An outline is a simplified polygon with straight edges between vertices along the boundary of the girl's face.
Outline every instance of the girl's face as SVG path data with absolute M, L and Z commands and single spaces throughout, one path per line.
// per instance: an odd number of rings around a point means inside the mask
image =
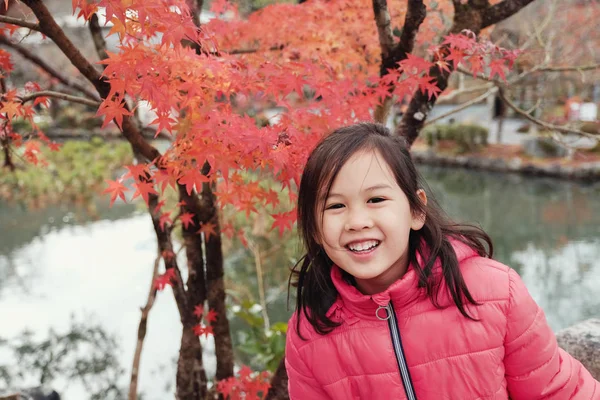
M 359 290 L 365 294 L 378 293 L 386 289 L 392 283 L 403 276 L 407 269 L 408 263 L 407 249 L 410 230 L 420 230 L 424 224 L 424 216 L 413 216 L 406 196 L 398 185 L 390 168 L 377 151 L 362 151 L 356 153 L 344 164 L 335 178 L 328 196 L 317 211 L 318 225 L 320 236 L 317 240 L 331 260 L 343 270 L 354 276 Z M 422 202 L 426 204 L 425 192 L 419 189 L 418 194 Z

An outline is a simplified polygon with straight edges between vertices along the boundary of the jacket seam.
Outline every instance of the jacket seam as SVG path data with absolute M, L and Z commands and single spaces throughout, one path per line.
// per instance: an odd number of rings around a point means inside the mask
M 508 376 L 511 380 L 518 381 L 522 381 L 520 380 L 525 379 L 538 371 L 547 365 L 551 362 L 553 357 L 552 356 L 548 359 L 547 359 L 539 365 L 525 373 L 518 375 L 512 376 Z M 569 382 L 571 378 L 572 377 L 569 377 Z
M 413 365 L 409 365 L 410 368 L 422 367 L 423 366 L 438 362 L 466 356 L 473 355 L 480 353 L 488 352 L 503 347 L 503 345 L 500 345 L 496 346 L 485 349 L 475 351 L 471 351 L 464 353 L 454 355 L 446 356 L 441 357 L 435 360 L 428 361 L 423 363 Z
M 534 317 L 532 321 L 526 330 L 520 334 L 515 338 L 505 344 L 507 346 L 509 346 L 516 341 L 531 331 L 536 323 L 537 319 L 540 314 L 541 310 L 539 307 L 537 307 L 535 316 Z M 514 351 L 513 351 L 506 355 L 511 355 Z
M 304 342 L 299 346 L 295 346 L 298 353 L 302 349 L 307 346 L 312 345 L 322 340 L 329 339 L 333 338 L 346 332 L 357 330 L 362 330 L 370 328 L 379 329 L 378 326 L 373 325 L 367 327 L 363 326 L 353 327 L 348 326 L 346 329 L 335 332 L 331 332 L 326 335 L 321 335 L 321 336 L 308 341 Z
M 391 374 L 395 375 L 399 373 L 397 371 L 393 371 L 391 372 L 385 372 L 379 373 L 365 374 L 351 375 L 347 375 L 330 383 L 324 384 L 323 387 L 327 387 L 337 383 L 344 380 L 351 378 L 361 377 L 372 376 L 391 375 Z

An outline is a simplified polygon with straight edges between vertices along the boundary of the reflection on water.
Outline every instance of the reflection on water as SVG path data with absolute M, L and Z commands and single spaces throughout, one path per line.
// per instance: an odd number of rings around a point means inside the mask
M 480 172 L 471 172 L 431 167 L 421 167 L 420 170 L 438 201 L 452 218 L 459 221 L 468 221 L 481 225 L 493 238 L 495 258 L 517 270 L 522 277 L 535 300 L 542 306 L 553 329 L 558 330 L 581 320 L 594 316 L 600 316 L 600 257 L 600 186 L 587 186 L 565 181 Z
M 83 217 L 75 209 L 53 208 L 34 212 L 0 203 L 0 338 L 13 337 L 26 328 L 42 334 L 52 327 L 62 331 L 69 326 L 72 314 L 91 318 L 120 340 L 119 352 L 123 366 L 128 372 L 132 360 L 141 306 L 145 303 L 156 246 L 150 218 L 144 213 L 136 213 L 131 206 L 117 206 L 110 209 L 103 205 L 97 206 L 100 220 L 92 221 Z M 600 187 L 559 181 L 428 167 L 419 167 L 438 201 L 454 219 L 480 224 L 494 238 L 496 259 L 513 267 L 522 275 L 532 295 L 545 310 L 551 326 L 556 330 L 593 316 L 600 317 L 600 207 Z M 149 400 L 165 397 L 164 387 L 174 381 L 173 359 L 178 354 L 180 326 L 177 310 L 171 293 L 169 289 L 159 295 L 150 316 L 139 384 Z M 286 308 L 286 283 L 290 260 L 283 256 L 264 267 L 271 322 L 287 320 L 289 312 Z M 251 253 L 243 248 L 228 252 L 226 263 L 228 274 L 258 298 Z M 83 399 L 83 389 L 57 380 L 54 386 L 68 399 Z M 214 370 L 214 359 L 207 354 L 207 370 Z M 244 323 L 233 320 L 233 329 L 244 329 Z M 126 387 L 128 378 L 126 373 L 121 384 Z

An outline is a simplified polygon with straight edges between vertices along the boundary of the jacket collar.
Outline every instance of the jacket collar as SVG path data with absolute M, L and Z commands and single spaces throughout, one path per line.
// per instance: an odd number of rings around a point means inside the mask
M 334 304 L 327 314 L 332 316 L 337 309 L 344 308 L 352 314 L 364 318 L 373 319 L 377 319 L 376 313 L 378 307 L 387 305 L 391 300 L 397 312 L 413 304 L 418 300 L 426 295 L 425 288 L 418 288 L 418 276 L 413 264 L 410 264 L 404 276 L 392 284 L 385 290 L 379 293 L 371 295 L 362 294 L 359 290 L 345 279 L 342 271 L 338 266 L 334 265 L 331 270 L 331 279 L 338 292 L 338 299 Z M 476 252 L 467 245 L 455 240 L 450 240 L 460 264 L 465 259 L 475 256 Z M 439 259 L 434 266 L 433 270 L 433 274 L 442 274 Z M 422 266 L 425 263 L 417 252 L 417 263 Z

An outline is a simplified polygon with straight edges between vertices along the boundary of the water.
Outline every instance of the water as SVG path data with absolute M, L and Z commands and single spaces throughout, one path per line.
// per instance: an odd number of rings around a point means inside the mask
M 119 205 L 109 209 L 103 202 L 98 205 L 99 220 L 86 219 L 76 208 L 54 207 L 37 212 L 0 204 L 0 338 L 13 338 L 27 327 L 40 337 L 45 336 L 49 328 L 66 330 L 73 315 L 82 320 L 97 323 L 119 339 L 119 347 L 116 351 L 126 372 L 120 384 L 126 388 L 134 350 L 141 307 L 146 300 L 152 265 L 156 256 L 156 244 L 149 216 L 129 205 Z M 512 266 L 520 273 L 534 298 L 545 310 L 552 329 L 558 330 L 587 318 L 600 316 L 600 187 L 562 181 L 422 166 L 421 171 L 438 200 L 453 218 L 482 225 L 494 239 L 496 259 Z M 174 383 L 174 360 L 178 354 L 180 327 L 177 310 L 170 289 L 159 294 L 150 315 L 139 384 L 147 399 L 165 398 L 165 388 Z M 271 322 L 288 319 L 289 313 L 285 307 L 285 280 L 289 266 L 283 262 L 265 266 Z M 256 294 L 256 282 L 252 266 L 243 265 L 244 250 L 228 252 L 227 266 L 230 274 Z M 51 384 L 67 400 L 86 398 L 82 386 L 57 379 Z M 214 360 L 210 355 L 213 344 L 208 341 L 207 369 L 214 369 Z M 243 323 L 232 321 L 233 329 L 243 329 Z M 0 365 L 6 361 L 0 353 Z

